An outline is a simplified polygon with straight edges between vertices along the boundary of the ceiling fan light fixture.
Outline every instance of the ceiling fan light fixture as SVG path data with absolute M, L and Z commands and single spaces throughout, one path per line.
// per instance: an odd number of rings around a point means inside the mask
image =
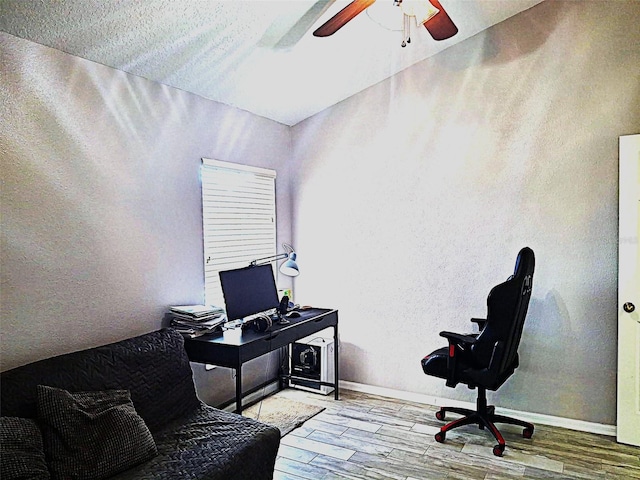
M 434 40 L 444 40 L 450 38 L 458 33 L 458 29 L 442 6 L 439 0 L 395 0 L 384 3 L 393 7 L 400 7 L 399 9 L 391 8 L 401 14 L 403 38 L 401 46 L 405 47 L 410 41 L 410 18 L 415 17 L 417 25 L 424 26 Z M 389 30 L 396 30 L 392 27 L 386 27 L 384 23 L 376 18 L 378 14 L 374 14 L 372 6 L 383 3 L 375 0 L 352 0 L 350 3 L 313 32 L 314 36 L 321 37 L 331 35 L 359 14 L 366 10 L 369 17 L 377 23 Z
M 434 6 L 427 0 L 403 0 L 400 5 L 404 14 L 410 16 L 414 16 L 418 25 L 422 25 L 439 13 L 441 11 Z

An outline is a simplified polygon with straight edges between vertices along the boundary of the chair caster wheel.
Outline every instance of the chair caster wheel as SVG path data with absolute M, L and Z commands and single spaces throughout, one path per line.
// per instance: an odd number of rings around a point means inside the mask
M 534 431 L 533 428 L 525 428 L 523 431 L 523 437 L 527 439 L 528 439 L 532 438 L 533 432 Z
M 435 434 L 435 440 L 439 443 L 444 443 L 446 436 L 447 435 L 443 432 L 439 432 Z
M 435 413 L 436 420 L 437 419 L 441 421 L 444 421 L 445 419 L 445 412 L 442 410 L 440 410 Z
M 502 457 L 503 453 L 505 449 L 505 445 L 501 445 L 499 444 L 493 447 L 493 453 L 495 456 Z

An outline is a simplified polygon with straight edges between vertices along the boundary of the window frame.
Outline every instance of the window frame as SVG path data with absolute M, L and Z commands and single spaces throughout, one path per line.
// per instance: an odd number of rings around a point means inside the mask
M 277 252 L 276 223 L 276 170 L 228 162 L 206 158 L 202 158 L 201 170 L 203 245 L 204 287 L 204 300 L 207 305 L 225 306 L 218 274 L 222 270 L 226 270 L 248 266 L 252 260 L 274 256 Z

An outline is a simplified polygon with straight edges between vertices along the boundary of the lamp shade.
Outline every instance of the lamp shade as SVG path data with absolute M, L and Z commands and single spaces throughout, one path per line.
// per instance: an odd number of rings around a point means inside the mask
M 287 276 L 294 277 L 299 275 L 299 269 L 297 264 L 295 260 L 297 257 L 295 252 L 291 252 L 288 254 L 288 258 L 280 267 L 280 272 Z

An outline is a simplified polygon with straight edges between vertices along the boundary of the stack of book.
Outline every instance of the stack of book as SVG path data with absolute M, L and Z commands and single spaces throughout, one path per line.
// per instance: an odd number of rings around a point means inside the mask
M 226 316 L 224 310 L 219 307 L 208 305 L 184 305 L 170 307 L 171 326 L 185 336 L 192 338 L 205 334 L 214 332 L 221 329 L 221 325 L 226 321 Z

